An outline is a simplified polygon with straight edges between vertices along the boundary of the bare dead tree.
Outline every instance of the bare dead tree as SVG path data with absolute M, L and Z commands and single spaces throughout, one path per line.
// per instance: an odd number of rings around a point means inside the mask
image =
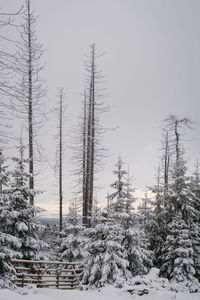
M 62 155 L 63 147 L 62 142 L 63 144 L 62 135 L 62 129 L 63 111 L 63 92 L 64 91 L 60 90 L 60 104 L 59 125 L 59 203 L 60 207 L 59 211 L 60 221 L 60 233 L 62 230 L 62 217 L 63 199 L 62 180 Z
M 87 128 L 87 98 L 86 91 L 84 91 L 84 95 L 83 112 L 83 123 L 82 142 L 82 156 L 83 154 L 82 161 L 82 176 L 83 180 L 82 185 L 82 189 L 83 207 L 82 215 L 83 217 L 83 224 L 87 223 L 86 222 L 86 217 L 88 209 L 88 205 L 86 199 L 86 181 L 87 175 L 86 177 L 87 155 L 87 138 L 86 134 Z
M 57 124 L 58 129 L 58 133 L 56 137 L 57 141 L 56 162 L 56 169 L 58 172 L 58 182 L 59 202 L 59 229 L 61 233 L 63 226 L 63 163 L 64 147 L 63 142 L 64 144 L 63 135 L 63 124 L 65 120 L 66 105 L 64 103 L 64 96 L 65 98 L 64 90 L 62 87 L 59 91 L 58 97 L 59 99 L 58 108 L 56 108 L 58 119 L 58 126 Z
M 80 183 L 82 184 L 81 195 L 83 207 L 82 211 L 83 215 L 83 224 L 86 226 L 90 226 L 90 221 L 92 213 L 93 203 L 94 186 L 95 174 L 99 171 L 102 166 L 102 159 L 104 155 L 104 149 L 102 146 L 103 133 L 105 132 L 104 128 L 100 123 L 101 115 L 109 109 L 103 105 L 102 99 L 105 95 L 104 94 L 105 89 L 101 85 L 103 82 L 102 72 L 98 70 L 97 61 L 99 57 L 96 52 L 95 44 L 90 45 L 90 53 L 85 63 L 86 69 L 85 86 L 84 99 L 82 103 L 82 111 L 78 129 L 73 140 L 73 144 L 75 167 L 75 175 L 77 175 Z
M 73 164 L 73 174 L 75 178 L 75 184 L 76 182 L 75 189 L 77 190 L 76 194 L 76 198 L 79 203 L 81 204 L 82 208 L 83 223 L 86 224 L 85 217 L 87 209 L 87 203 L 84 202 L 86 192 L 85 187 L 86 189 L 86 169 L 87 163 L 86 165 L 87 153 L 87 106 L 88 108 L 87 101 L 88 101 L 87 92 L 85 88 L 83 95 L 82 94 L 83 99 L 81 102 L 81 112 L 78 119 L 78 124 L 72 129 L 71 140 L 71 148 L 73 152 L 72 158 Z
M 175 115 L 169 115 L 169 116 L 166 120 L 165 118 L 166 130 L 167 130 L 169 135 L 168 144 L 168 148 L 171 149 L 171 159 L 173 159 L 173 175 L 177 191 L 178 189 L 179 191 L 181 181 L 181 177 L 182 177 L 185 171 L 184 169 L 183 152 L 183 147 L 181 143 L 183 138 L 185 128 L 191 128 L 192 122 L 190 119 L 186 118 L 179 118 Z
M 160 193 L 162 189 L 162 192 L 165 196 L 168 192 L 169 183 L 170 177 L 170 163 L 171 149 L 169 141 L 169 134 L 168 130 L 165 129 L 167 128 L 163 128 L 163 132 L 162 149 L 161 166 L 160 165 L 159 170 L 160 186 L 159 191 Z
M 86 219 L 88 220 L 88 224 L 90 227 L 90 221 L 92 210 L 93 204 L 94 182 L 94 177 L 100 162 L 102 162 L 103 152 L 105 149 L 101 147 L 102 135 L 106 130 L 100 124 L 100 117 L 107 109 L 104 104 L 101 100 L 104 96 L 104 90 L 101 85 L 103 78 L 102 72 L 98 70 L 97 64 L 97 60 L 98 56 L 96 52 L 95 43 L 90 46 L 90 54 L 88 62 L 86 64 L 86 70 L 87 74 L 86 79 L 86 83 L 88 99 L 87 127 L 87 147 L 86 164 L 85 197 L 85 203 L 87 203 Z
M 169 179 L 169 171 L 170 159 L 169 146 L 168 137 L 168 133 L 167 131 L 165 138 L 165 145 L 164 162 L 164 193 L 165 195 L 168 191 Z
M 37 143 L 36 137 L 42 125 L 45 116 L 44 113 L 45 108 L 43 98 L 45 94 L 46 90 L 44 82 L 40 77 L 40 73 L 44 67 L 41 63 L 41 58 L 43 53 L 42 46 L 37 40 L 35 28 L 36 22 L 36 18 L 31 8 L 31 0 L 25 0 L 25 9 L 23 13 L 23 22 L 20 33 L 21 41 L 16 44 L 17 48 L 17 52 L 15 56 L 15 61 L 14 70 L 18 75 L 19 80 L 15 85 L 15 94 L 13 108 L 20 115 L 20 119 L 25 119 L 26 128 L 28 133 L 29 161 L 29 174 L 30 204 L 34 206 L 34 193 L 30 192 L 34 190 L 34 181 L 35 171 L 34 167 L 35 157 L 34 148 Z
M 94 183 L 95 175 L 102 161 L 104 154 L 105 149 L 102 146 L 102 136 L 105 132 L 105 128 L 100 124 L 100 119 L 101 115 L 107 111 L 108 109 L 101 100 L 104 96 L 105 89 L 100 85 L 105 82 L 103 82 L 103 76 L 101 71 L 99 71 L 97 64 L 97 58 L 99 57 L 96 52 L 96 47 L 94 43 L 90 46 L 90 54 L 87 62 L 86 63 L 86 71 L 87 73 L 85 82 L 86 84 L 88 98 L 87 113 L 87 120 L 86 153 L 85 194 L 85 198 L 84 202 L 87 206 L 85 219 L 87 220 L 88 226 L 90 226 L 90 220 L 92 212 L 93 205 Z

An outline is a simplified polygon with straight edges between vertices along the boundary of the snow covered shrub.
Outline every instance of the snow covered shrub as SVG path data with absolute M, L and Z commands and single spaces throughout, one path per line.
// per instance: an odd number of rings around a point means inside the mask
M 16 285 L 13 284 L 9 277 L 5 276 L 2 278 L 0 276 L 0 289 L 6 289 L 15 290 L 17 289 Z
M 168 289 L 169 287 L 169 281 L 165 278 L 159 278 L 159 269 L 153 267 L 147 275 L 138 276 L 140 275 L 134 277 L 130 280 L 128 285 L 125 287 L 123 288 L 126 290 L 130 293 L 132 294 L 136 294 L 141 295 L 148 294 L 155 291 L 160 291 L 164 289 Z

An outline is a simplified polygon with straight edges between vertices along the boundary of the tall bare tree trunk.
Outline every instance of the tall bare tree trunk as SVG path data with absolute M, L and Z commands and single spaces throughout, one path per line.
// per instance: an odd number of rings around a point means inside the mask
M 43 53 L 42 46 L 37 40 L 35 27 L 36 23 L 36 19 L 31 8 L 31 0 L 25 0 L 24 10 L 22 15 L 23 19 L 23 23 L 20 27 L 21 42 L 16 43 L 17 51 L 15 57 L 15 62 L 13 66 L 14 70 L 18 76 L 17 77 L 17 81 L 13 89 L 13 100 L 14 102 L 12 106 L 19 118 L 25 120 L 26 128 L 28 135 L 27 140 L 28 138 L 29 178 L 29 188 L 30 192 L 29 201 L 31 205 L 34 205 L 34 191 L 35 165 L 36 157 L 34 149 L 36 142 L 36 138 L 43 122 L 45 109 L 44 101 L 41 101 L 47 91 L 43 81 L 40 77 L 40 73 L 43 69 L 43 65 L 41 65 L 41 58 Z
M 89 216 L 90 218 L 92 214 L 93 202 L 94 182 L 94 161 L 95 141 L 95 67 L 94 63 L 95 49 L 95 45 L 92 45 L 92 52 L 91 79 L 90 93 L 91 109 L 91 137 L 90 141 L 91 145 L 90 144 L 91 149 L 91 153 L 90 160 L 91 160 L 90 165 L 90 185 L 89 189 L 90 191 L 88 200 L 89 206 Z
M 82 161 L 82 174 L 83 179 L 82 186 L 83 207 L 82 214 L 83 220 L 83 224 L 86 224 L 87 222 L 87 213 L 88 209 L 86 193 L 86 175 L 87 157 L 87 138 L 86 140 L 87 134 L 86 136 L 87 130 L 87 98 L 86 89 L 84 92 L 83 115 L 83 134 L 82 139 L 83 143 L 82 148 L 82 152 L 83 156 Z
M 169 161 L 170 163 L 169 148 L 168 133 L 167 131 L 165 138 L 165 145 L 164 162 L 164 194 L 167 194 L 168 190 L 169 178 Z
M 62 181 L 62 167 L 63 141 L 62 131 L 63 121 L 63 91 L 64 90 L 60 89 L 60 93 L 59 98 L 60 96 L 59 114 L 59 228 L 60 232 L 62 231 L 62 227 L 63 209 L 63 200 Z
M 104 105 L 104 103 L 100 101 L 104 95 L 104 89 L 98 86 L 103 80 L 102 72 L 97 70 L 96 62 L 97 56 L 95 47 L 95 43 L 90 46 L 90 52 L 85 65 L 86 69 L 85 83 L 86 83 L 84 95 L 84 100 L 82 108 L 82 113 L 80 117 L 81 122 L 78 125 L 78 130 L 74 131 L 73 147 L 74 153 L 73 159 L 74 159 L 75 170 L 74 174 L 78 176 L 78 181 L 79 185 L 82 184 L 81 188 L 82 202 L 82 215 L 83 217 L 82 222 L 84 226 L 90 226 L 93 207 L 94 183 L 94 176 L 99 169 L 98 168 L 102 169 L 102 164 L 100 164 L 105 149 L 101 145 L 101 140 L 105 131 L 103 127 L 100 123 L 100 115 L 108 110 Z
M 89 96 L 88 121 L 87 122 L 87 157 L 86 178 L 86 203 L 87 208 L 86 215 L 88 225 L 90 226 L 90 220 L 92 212 L 93 203 L 93 199 L 94 177 L 94 158 L 95 136 L 95 45 L 93 44 L 91 45 L 90 62 L 90 75 Z
M 29 141 L 29 173 L 30 177 L 29 179 L 30 199 L 30 204 L 34 206 L 34 196 L 33 192 L 34 188 L 34 173 L 33 144 L 33 115 L 32 88 L 32 67 L 33 69 L 32 62 L 32 48 L 31 27 L 31 21 L 30 4 L 30 0 L 28 0 L 27 3 L 27 17 L 28 37 L 28 121 Z

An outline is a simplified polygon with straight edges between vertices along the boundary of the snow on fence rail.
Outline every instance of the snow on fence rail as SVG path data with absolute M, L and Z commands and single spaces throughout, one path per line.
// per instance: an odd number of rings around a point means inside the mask
M 50 287 L 60 289 L 74 289 L 78 287 L 83 273 L 83 265 L 80 263 L 57 262 L 59 261 L 52 262 L 46 261 L 40 261 L 20 260 L 16 259 L 11 261 L 13 264 L 15 271 L 15 275 L 13 281 L 17 286 L 23 287 L 29 284 L 35 284 L 38 288 Z

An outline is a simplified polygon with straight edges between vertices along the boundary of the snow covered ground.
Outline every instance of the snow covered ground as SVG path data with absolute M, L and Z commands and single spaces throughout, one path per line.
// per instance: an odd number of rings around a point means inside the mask
M 140 296 L 136 294 L 131 295 L 129 292 L 109 286 L 102 289 L 97 290 L 81 291 L 77 290 L 67 291 L 51 289 L 37 289 L 36 293 L 24 295 L 17 294 L 17 293 L 6 289 L 0 290 L 0 300 L 60 300 L 113 300 L 111 299 L 118 300 L 169 300 L 173 299 L 180 300 L 200 300 L 200 293 L 190 293 L 192 294 L 186 292 L 182 293 L 178 293 L 166 291 L 156 291 L 158 292 L 153 291 L 146 295 Z

